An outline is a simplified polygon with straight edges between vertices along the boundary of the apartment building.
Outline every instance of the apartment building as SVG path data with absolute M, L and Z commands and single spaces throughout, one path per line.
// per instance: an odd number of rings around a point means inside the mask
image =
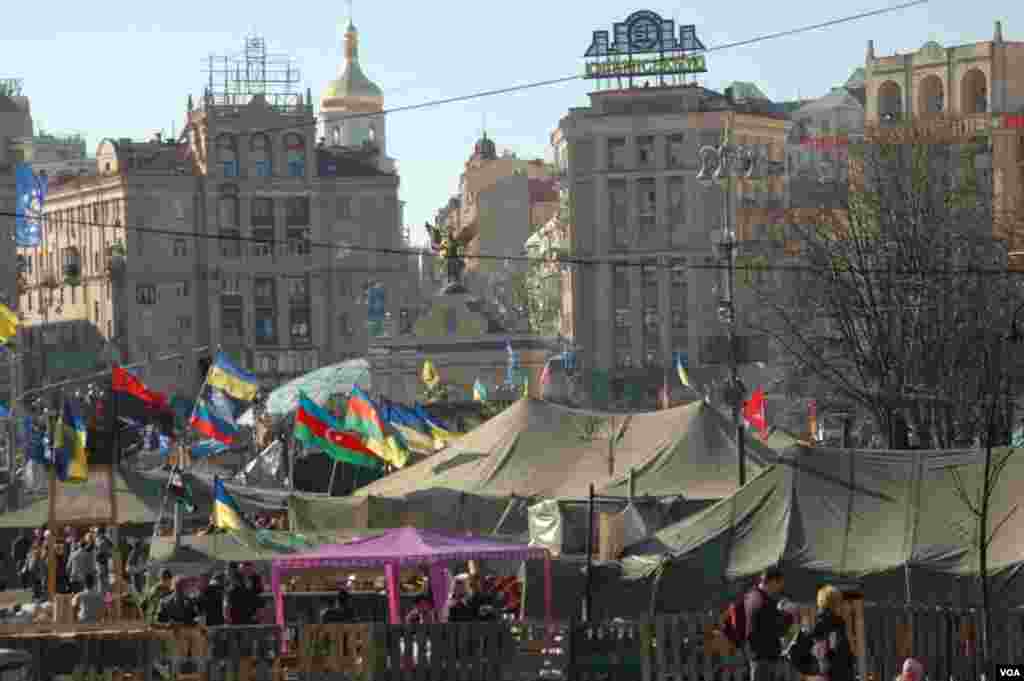
M 563 170 L 571 218 L 567 236 L 572 257 L 597 262 L 570 268 L 566 289 L 571 297 L 571 321 L 566 328 L 578 349 L 578 362 L 584 370 L 605 373 L 610 379 L 612 399 L 622 399 L 627 388 L 641 391 L 650 405 L 671 367 L 674 353 L 682 353 L 689 365 L 697 370 L 722 363 L 725 329 L 717 314 L 724 280 L 715 272 L 714 236 L 726 218 L 735 226 L 738 213 L 753 208 L 779 209 L 786 205 L 786 179 L 783 175 L 760 182 L 744 180 L 707 187 L 697 181 L 699 147 L 719 144 L 725 127 L 731 128 L 734 142 L 757 147 L 766 158 L 783 163 L 788 122 L 772 108 L 738 104 L 733 98 L 693 85 L 597 91 L 590 95 L 590 106 L 571 109 L 552 136 L 557 165 Z M 733 188 L 726 203 L 724 186 Z

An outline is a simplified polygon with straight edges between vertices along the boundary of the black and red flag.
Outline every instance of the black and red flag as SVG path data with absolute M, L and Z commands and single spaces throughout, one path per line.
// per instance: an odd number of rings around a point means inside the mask
M 90 428 L 89 437 L 90 463 L 113 463 L 113 451 L 117 441 L 122 448 L 133 439 L 125 426 L 125 422 L 138 424 L 136 428 L 151 423 L 167 434 L 173 433 L 174 414 L 165 395 L 149 388 L 139 379 L 121 367 L 114 367 L 112 371 L 111 388 L 108 398 L 97 411 L 94 430 Z M 114 438 L 116 427 L 118 438 Z

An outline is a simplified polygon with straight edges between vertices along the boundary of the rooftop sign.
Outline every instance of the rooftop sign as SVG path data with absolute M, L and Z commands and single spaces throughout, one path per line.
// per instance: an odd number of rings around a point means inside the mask
M 681 26 L 677 37 L 675 31 L 675 21 L 663 19 L 652 11 L 642 10 L 633 13 L 625 21 L 614 23 L 611 41 L 608 30 L 594 31 L 592 41 L 583 58 L 587 59 L 585 77 L 590 79 L 659 76 L 702 73 L 706 72 L 705 47 L 696 34 L 694 25 Z

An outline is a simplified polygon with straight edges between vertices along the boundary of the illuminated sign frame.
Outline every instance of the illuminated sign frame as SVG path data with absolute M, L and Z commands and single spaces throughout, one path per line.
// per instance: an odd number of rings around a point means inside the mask
M 671 75 L 707 73 L 705 54 L 706 48 L 697 36 L 694 25 L 682 25 L 676 37 L 674 20 L 666 20 L 654 12 L 647 10 L 633 12 L 625 21 L 614 23 L 612 34 L 614 40 L 609 41 L 609 32 L 604 30 L 594 31 L 592 41 L 584 56 L 587 60 L 584 78 L 595 79 L 661 77 Z

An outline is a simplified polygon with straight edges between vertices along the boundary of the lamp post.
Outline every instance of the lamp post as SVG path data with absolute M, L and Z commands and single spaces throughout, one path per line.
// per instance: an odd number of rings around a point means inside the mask
M 735 275 L 737 250 L 739 245 L 731 217 L 731 185 L 734 165 L 740 177 L 752 178 L 759 165 L 766 162 L 773 171 L 778 164 L 763 161 L 755 148 L 733 144 L 727 141 L 717 146 L 707 145 L 699 149 L 700 170 L 697 175 L 698 181 L 708 187 L 716 181 L 726 181 L 722 193 L 722 227 L 715 240 L 716 252 L 720 259 L 725 261 L 727 269 L 723 296 L 718 303 L 719 319 L 728 326 L 730 377 L 726 400 L 731 403 L 736 431 L 739 486 L 746 484 L 746 459 L 744 429 L 742 410 L 746 391 L 739 377 L 739 345 L 737 331 L 735 296 Z

